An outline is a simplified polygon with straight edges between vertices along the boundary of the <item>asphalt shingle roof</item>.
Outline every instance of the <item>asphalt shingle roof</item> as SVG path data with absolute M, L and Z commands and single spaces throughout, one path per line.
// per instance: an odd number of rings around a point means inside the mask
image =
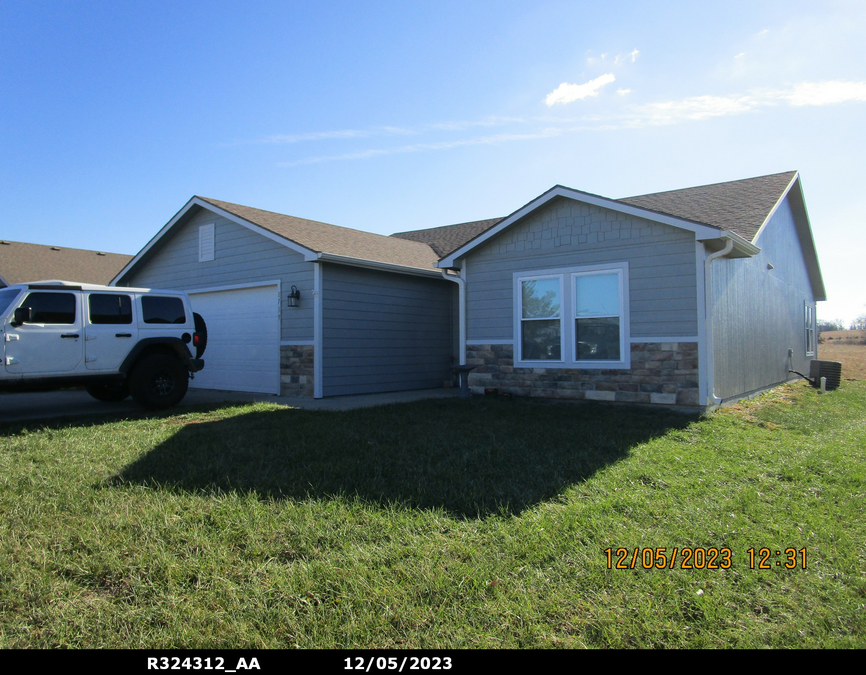
M 350 258 L 378 262 L 406 267 L 425 269 L 434 269 L 439 257 L 432 247 L 423 242 L 391 237 L 300 218 L 203 197 L 198 198 L 315 252 L 343 256 Z
M 796 170 L 765 176 L 676 190 L 619 199 L 616 201 L 717 227 L 736 233 L 751 242 L 771 210 L 795 175 Z
M 765 176 L 612 200 L 668 215 L 734 232 L 751 242 L 769 213 L 795 175 L 796 170 Z M 430 245 L 441 258 L 454 252 L 488 229 L 500 222 L 502 218 L 490 219 L 422 230 L 394 233 L 392 237 L 424 242 Z
M 425 243 L 429 245 L 441 259 L 502 220 L 502 217 L 438 227 L 422 230 L 402 232 L 391 235 L 393 237 Z
M 9 285 L 27 282 L 46 280 L 60 280 L 103 285 L 107 285 L 111 280 L 134 256 L 129 255 L 28 243 L 15 242 L 4 240 L 0 244 L 0 275 Z

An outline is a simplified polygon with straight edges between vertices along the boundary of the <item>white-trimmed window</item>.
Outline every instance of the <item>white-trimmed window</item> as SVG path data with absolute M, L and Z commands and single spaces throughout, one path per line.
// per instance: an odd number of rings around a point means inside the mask
M 630 368 L 628 293 L 628 263 L 514 273 L 515 313 L 515 365 L 522 367 L 596 368 Z
M 530 278 L 522 278 L 519 283 L 520 299 L 520 359 L 535 361 L 562 361 L 562 339 L 563 335 L 562 322 L 562 275 L 556 276 L 541 276 Z
M 815 340 L 816 331 L 814 311 L 813 307 L 806 301 L 805 308 L 805 334 L 806 356 L 814 356 L 816 351 L 816 338 Z

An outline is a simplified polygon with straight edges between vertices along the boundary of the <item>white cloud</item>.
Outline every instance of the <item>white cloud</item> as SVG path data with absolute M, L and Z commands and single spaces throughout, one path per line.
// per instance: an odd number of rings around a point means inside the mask
M 640 52 L 635 48 L 632 52 L 625 54 L 617 54 L 613 60 L 615 65 L 620 65 L 628 61 L 635 62 Z M 597 65 L 606 62 L 608 55 L 606 52 L 597 57 L 588 57 L 586 62 L 590 65 Z
M 364 159 L 378 156 L 410 153 L 434 150 L 444 150 L 462 146 L 499 144 L 507 142 L 542 139 L 560 135 L 569 129 L 554 127 L 548 127 L 531 133 L 508 133 L 433 143 L 425 143 L 378 149 L 369 149 L 357 152 L 338 155 L 329 155 L 305 158 L 293 161 L 279 163 L 278 166 L 287 167 L 326 162 L 344 160 Z
M 424 142 L 388 147 L 359 149 L 350 152 L 313 156 L 280 163 L 284 167 L 345 160 L 356 160 L 398 154 L 443 150 L 466 146 L 502 144 L 517 141 L 532 141 L 581 132 L 596 132 L 656 125 L 666 125 L 738 115 L 771 107 L 826 106 L 851 102 L 866 101 L 866 81 L 826 81 L 822 82 L 804 82 L 786 88 L 754 90 L 727 95 L 702 95 L 638 105 L 611 102 L 611 107 L 603 113 L 566 117 L 551 114 L 537 117 L 487 117 L 472 121 L 456 121 L 426 124 L 408 128 L 383 126 L 364 130 L 336 130 L 273 138 L 270 142 L 294 143 L 303 140 L 341 139 L 345 142 L 374 136 L 382 138 L 410 134 L 429 137 Z M 596 96 L 601 88 L 615 79 L 610 73 L 582 85 L 563 84 L 546 98 L 548 105 Z M 515 129 L 488 135 L 462 137 L 457 136 L 466 130 L 510 125 Z M 631 89 L 619 88 L 616 93 L 623 98 L 630 93 Z
M 363 138 L 371 136 L 374 132 L 367 130 L 337 130 L 296 134 L 283 134 L 273 135 L 260 140 L 259 143 L 276 144 L 289 144 L 306 141 L 337 139 Z
M 382 136 L 407 136 L 418 135 L 429 132 L 448 132 L 461 131 L 477 127 L 493 127 L 524 122 L 524 118 L 497 116 L 489 116 L 480 120 L 464 121 L 449 121 L 411 127 L 383 126 L 364 129 L 354 129 L 336 130 L 291 134 L 279 134 L 266 137 L 252 142 L 263 144 L 292 144 L 309 141 L 361 139 Z
M 745 56 L 745 52 L 740 52 L 734 56 L 735 59 L 739 59 L 744 57 Z
M 711 96 L 697 96 L 679 100 L 647 104 L 638 108 L 638 119 L 654 124 L 663 124 L 681 120 L 696 120 L 742 113 L 752 109 L 756 106 L 749 96 L 731 96 L 727 97 Z
M 545 104 L 550 107 L 556 104 L 565 104 L 577 100 L 598 96 L 599 90 L 607 84 L 615 81 L 614 75 L 610 73 L 601 76 L 581 85 L 562 82 L 558 88 L 548 94 L 545 98 Z
M 782 93 L 782 97 L 794 106 L 817 105 L 829 105 L 852 101 L 866 101 L 866 82 L 827 81 L 810 83 L 805 82 L 797 85 L 791 91 Z
M 819 106 L 866 100 L 866 82 L 827 81 L 823 82 L 804 82 L 787 89 L 762 89 L 743 94 L 724 96 L 699 96 L 670 101 L 647 104 L 637 107 L 631 115 L 626 115 L 628 126 L 647 124 L 668 124 L 684 120 L 696 120 L 741 114 L 761 108 L 787 104 L 793 106 Z

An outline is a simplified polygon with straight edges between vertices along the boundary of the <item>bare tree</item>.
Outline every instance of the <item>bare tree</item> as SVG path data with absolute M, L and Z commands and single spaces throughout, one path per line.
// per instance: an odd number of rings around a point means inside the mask
M 834 319 L 832 320 L 818 320 L 817 325 L 817 329 L 819 333 L 823 332 L 838 331 L 846 330 L 843 320 L 839 319 Z

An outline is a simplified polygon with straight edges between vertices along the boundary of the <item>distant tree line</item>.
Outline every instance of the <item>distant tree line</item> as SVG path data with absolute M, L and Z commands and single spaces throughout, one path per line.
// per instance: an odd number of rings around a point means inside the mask
M 817 329 L 819 333 L 824 332 L 851 330 L 866 330 L 866 312 L 851 321 L 847 328 L 843 320 L 839 319 L 835 319 L 829 320 L 820 318 L 817 322 Z
M 817 328 L 818 332 L 825 332 L 846 330 L 843 320 L 837 319 L 835 320 L 817 320 Z

